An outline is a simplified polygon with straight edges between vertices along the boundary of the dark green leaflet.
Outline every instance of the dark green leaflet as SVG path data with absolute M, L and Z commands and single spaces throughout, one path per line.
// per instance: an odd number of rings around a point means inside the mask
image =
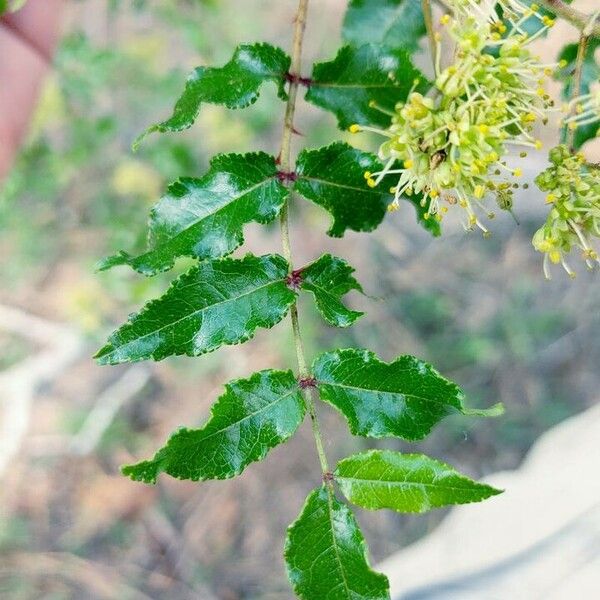
M 115 364 L 149 359 L 160 360 L 171 355 L 197 356 L 214 350 L 221 346 L 241 343 L 251 338 L 259 327 L 272 327 L 283 318 L 297 296 L 285 283 L 289 264 L 279 255 L 254 256 L 248 255 L 242 259 L 226 258 L 203 262 L 177 279 L 163 296 L 150 302 L 124 325 L 110 336 L 107 343 L 95 356 L 100 364 Z
M 188 128 L 194 123 L 203 102 L 224 105 L 229 108 L 244 108 L 255 102 L 259 95 L 259 90 L 263 83 L 273 81 L 278 87 L 278 95 L 285 100 L 285 77 L 290 65 L 290 57 L 280 49 L 265 43 L 244 44 L 237 47 L 231 60 L 222 67 L 198 67 L 189 76 L 183 93 L 177 102 L 172 117 L 151 127 L 138 138 L 134 144 L 134 148 L 149 134 L 156 131 L 163 132 L 175 132 Z
M 305 97 L 308 101 L 335 114 L 340 128 L 346 129 L 352 124 L 373 125 L 384 127 L 389 125 L 391 119 L 388 115 L 372 106 L 372 102 L 389 111 L 393 110 L 396 104 L 405 100 L 415 81 L 419 80 L 418 91 L 426 91 L 429 85 L 422 73 L 413 66 L 408 52 L 401 48 L 382 46 L 378 44 L 366 44 L 357 48 L 350 46 L 342 47 L 333 61 L 315 64 L 310 87 Z
M 305 600 L 389 600 L 389 584 L 385 576 L 372 570 L 367 562 L 367 547 L 354 516 L 348 507 L 337 500 L 329 486 L 324 485 L 310 493 L 300 515 L 289 528 L 285 548 L 285 556 L 289 578 L 297 595 Z
M 343 24 L 343 38 L 345 42 L 357 46 L 372 42 L 394 47 L 402 47 L 412 52 L 418 48 L 419 42 L 426 32 L 421 3 L 414 0 L 350 0 Z
M 241 473 L 248 464 L 263 459 L 270 449 L 284 442 L 293 435 L 304 418 L 305 406 L 297 381 L 291 371 L 266 370 L 253 374 L 250 378 L 234 380 L 226 385 L 226 390 L 213 407 L 211 418 L 201 429 L 180 429 L 172 435 L 165 446 L 157 452 L 153 459 L 123 468 L 123 473 L 135 480 L 154 484 L 159 473 L 163 472 L 180 479 L 202 480 L 231 478 Z
M 259 152 L 242 155 L 234 154 L 220 155 L 212 159 L 208 172 L 201 179 L 183 178 L 169 186 L 168 194 L 151 210 L 149 242 L 150 251 L 135 257 L 123 252 L 102 261 L 99 266 L 99 270 L 106 270 L 117 265 L 128 264 L 137 271 L 146 275 L 152 275 L 171 268 L 178 257 L 189 256 L 201 259 L 221 257 L 230 253 L 243 243 L 243 227 L 253 221 L 263 224 L 269 223 L 277 216 L 288 196 L 288 189 L 279 181 L 274 156 Z
M 297 179 L 294 187 L 302 196 L 320 206 L 331 214 L 333 221 L 327 233 L 333 237 L 342 237 L 347 229 L 360 232 L 370 232 L 380 225 L 394 196 L 389 192 L 389 188 L 396 184 L 396 180 L 389 175 L 377 187 L 372 188 L 367 185 L 364 175 L 366 171 L 376 172 L 383 167 L 375 155 L 355 148 L 344 142 L 336 142 L 328 146 L 312 150 L 308 149 L 301 152 L 297 161 Z M 424 219 L 426 208 L 420 207 L 419 198 L 412 196 L 403 198 L 415 206 L 420 224 L 435 236 L 440 234 L 440 224 L 433 219 Z
M 363 313 L 350 310 L 342 303 L 341 298 L 351 290 L 362 292 L 361 286 L 352 275 L 354 269 L 344 260 L 328 254 L 323 256 L 303 269 L 300 274 L 301 282 L 301 288 L 313 293 L 317 308 L 323 317 L 330 325 L 338 327 L 346 327 L 352 325 Z
M 481 411 L 464 408 L 464 394 L 458 386 L 440 375 L 432 366 L 412 356 L 401 356 L 389 364 L 381 361 L 370 350 L 346 349 L 325 353 L 317 357 L 313 365 L 313 375 L 316 379 L 321 398 L 336 407 L 346 418 L 353 434 L 378 438 L 394 436 L 413 441 L 423 439 L 442 418 L 453 413 L 488 416 L 501 414 L 501 406 Z

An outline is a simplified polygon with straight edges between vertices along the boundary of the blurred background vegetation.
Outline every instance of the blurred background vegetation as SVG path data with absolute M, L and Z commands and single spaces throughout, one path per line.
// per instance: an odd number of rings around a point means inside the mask
M 0 476 L 0 597 L 14 599 L 126 598 L 289 599 L 280 549 L 285 527 L 297 514 L 307 491 L 318 482 L 319 472 L 309 428 L 234 481 L 193 484 L 163 478 L 154 489 L 121 478 L 119 464 L 151 454 L 175 426 L 200 424 L 226 381 L 262 368 L 290 366 L 293 360 L 287 323 L 280 324 L 273 334 L 260 333 L 250 343 L 196 359 L 171 359 L 129 377 L 131 367 L 99 368 L 89 358 L 111 329 L 144 301 L 165 289 L 172 275 L 146 279 L 124 268 L 96 275 L 94 262 L 120 248 L 131 251 L 144 247 L 146 215 L 170 180 L 202 174 L 212 154 L 262 149 L 273 154 L 278 146 L 283 108 L 273 88 L 265 89 L 255 106 L 240 112 L 205 105 L 196 126 L 184 134 L 149 138 L 134 156 L 130 142 L 149 124 L 167 115 L 190 69 L 199 64 L 224 64 L 238 43 L 263 39 L 288 49 L 295 0 L 130 0 L 73 0 L 68 4 L 63 38 L 26 143 L 10 176 L 0 189 L 0 303 L 66 326 L 82 343 L 71 364 L 37 386 L 19 452 Z M 598 400 L 600 298 L 593 275 L 583 271 L 574 283 L 557 270 L 553 282 L 542 281 L 541 262 L 529 242 L 544 215 L 543 200 L 531 187 L 514 206 L 519 225 L 506 213 L 493 222 L 493 237 L 486 241 L 449 221 L 442 238 L 433 239 L 416 225 L 412 208 L 406 205 L 371 236 L 351 234 L 340 240 L 324 239 L 328 219 L 316 206 L 295 202 L 293 240 L 298 264 L 329 250 L 351 261 L 368 295 L 351 301 L 368 314 L 351 331 L 335 330 L 319 321 L 309 302 L 300 307 L 309 352 L 351 345 L 369 347 L 387 359 L 406 352 L 421 356 L 464 387 L 472 407 L 505 402 L 507 415 L 497 420 L 447 419 L 424 444 L 378 441 L 380 447 L 426 450 L 474 476 L 516 466 L 539 433 Z M 375 561 L 432 530 L 444 513 L 412 517 L 358 512 Z M 330 58 L 337 50 L 344 0 L 323 0 L 312 7 L 307 32 L 305 72 L 313 60 Z M 333 117 L 301 103 L 296 147 L 320 145 L 347 134 L 336 131 Z M 25 333 L 0 327 L 0 369 L 7 371 L 41 349 Z M 349 437 L 340 418 L 324 406 L 323 419 L 332 459 L 368 446 L 365 440 Z M 250 226 L 247 243 L 254 252 L 279 251 L 278 231 Z M 87 444 L 91 415 L 110 415 Z M 530 176 L 541 169 L 542 153 L 524 166 Z M 567 27 L 552 33 L 562 42 L 576 36 Z M 551 56 L 560 44 L 548 39 L 539 46 Z M 351 140 L 373 150 L 373 139 Z

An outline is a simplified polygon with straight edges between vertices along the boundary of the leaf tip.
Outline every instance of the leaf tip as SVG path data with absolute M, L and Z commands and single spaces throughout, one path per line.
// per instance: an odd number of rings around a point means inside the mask
M 160 131 L 160 125 L 152 125 L 146 129 L 146 130 L 136 137 L 132 143 L 131 148 L 132 152 L 136 153 L 144 140 L 151 134 L 157 131 Z
M 104 258 L 98 261 L 94 266 L 94 272 L 103 272 L 112 269 L 113 267 L 122 265 L 129 264 L 131 260 L 131 256 L 127 253 L 123 251 L 119 251 L 118 253 Z
M 505 409 L 504 404 L 500 402 L 486 409 L 479 409 L 467 408 L 463 410 L 463 414 L 468 416 L 491 417 L 497 417 L 501 416 L 505 413 Z
M 143 461 L 136 464 L 122 466 L 120 470 L 123 475 L 130 478 L 133 481 L 141 482 L 154 485 L 156 483 L 159 471 L 158 465 L 153 461 Z
M 110 355 L 114 348 L 111 343 L 107 343 L 95 353 L 92 357 L 100 366 L 110 365 L 114 363 L 110 359 Z

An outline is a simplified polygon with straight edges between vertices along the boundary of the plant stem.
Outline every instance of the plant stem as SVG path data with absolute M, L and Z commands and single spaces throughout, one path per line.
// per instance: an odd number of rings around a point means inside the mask
M 582 77 L 583 66 L 589 38 L 585 31 L 581 34 L 578 46 L 575 69 L 573 77 L 573 84 L 571 92 L 571 99 L 574 99 L 581 95 Z M 567 128 L 567 143 L 572 153 L 575 151 L 575 128 Z
M 580 30 L 584 30 L 588 25 L 590 23 L 591 17 L 585 13 L 568 5 L 562 0 L 537 0 L 537 3 L 552 12 L 564 19 Z M 600 38 L 600 24 L 596 24 L 591 29 L 590 36 Z
M 570 96 L 572 100 L 580 96 L 582 91 L 582 80 L 585 57 L 595 24 L 600 14 L 600 11 L 591 17 L 585 27 L 582 31 L 579 42 L 573 79 L 573 85 Z M 567 129 L 567 142 L 572 153 L 575 151 L 575 128 L 571 129 Z
M 295 21 L 290 70 L 290 79 L 279 158 L 281 170 L 286 173 L 292 172 L 291 147 L 291 141 L 294 130 L 293 126 L 299 82 L 303 41 L 308 5 L 308 0 L 299 0 Z M 322 472 L 325 477 L 329 472 L 328 462 L 325 453 L 313 396 L 312 388 L 308 387 L 303 390 L 305 400 L 310 417 L 314 437 Z M 290 310 L 292 329 L 300 378 L 307 378 L 309 374 L 301 335 L 298 312 L 297 303 L 294 303 Z M 283 206 L 280 216 L 280 224 L 283 252 L 286 259 L 292 269 L 292 257 L 289 226 L 289 200 Z M 290 200 L 294 196 L 291 191 Z
M 431 0 L 421 0 L 422 6 L 422 10 L 427 33 L 431 57 L 435 76 L 436 74 L 436 44 L 433 23 Z

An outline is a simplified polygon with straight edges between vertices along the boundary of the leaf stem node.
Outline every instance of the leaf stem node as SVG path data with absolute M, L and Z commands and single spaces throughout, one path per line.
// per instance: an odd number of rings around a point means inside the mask
M 297 174 L 296 173 L 292 171 L 293 172 L 278 171 L 277 173 L 277 177 L 282 183 L 285 182 L 295 182 L 297 178 Z
M 288 83 L 292 83 L 300 85 L 307 87 L 310 87 L 312 83 L 312 79 L 288 72 L 285 75 L 285 79 Z
M 303 269 L 292 270 L 286 278 L 286 283 L 287 287 L 293 290 L 298 291 L 300 288 L 303 280 L 302 275 Z
M 313 377 L 305 377 L 299 379 L 299 387 L 302 389 L 315 388 L 317 383 L 316 379 Z

